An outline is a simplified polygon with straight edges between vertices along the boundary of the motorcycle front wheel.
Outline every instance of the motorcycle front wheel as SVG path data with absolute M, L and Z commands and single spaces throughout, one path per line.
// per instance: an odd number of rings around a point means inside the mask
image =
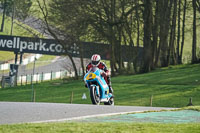
M 99 105 L 100 103 L 100 96 L 97 95 L 96 88 L 95 86 L 91 86 L 90 89 L 90 95 L 92 103 L 92 104 Z

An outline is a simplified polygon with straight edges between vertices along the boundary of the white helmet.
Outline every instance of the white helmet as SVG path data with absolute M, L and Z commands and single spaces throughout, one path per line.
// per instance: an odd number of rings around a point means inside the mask
M 91 57 L 91 61 L 92 65 L 97 66 L 99 65 L 101 59 L 100 55 L 96 54 L 95 54 Z

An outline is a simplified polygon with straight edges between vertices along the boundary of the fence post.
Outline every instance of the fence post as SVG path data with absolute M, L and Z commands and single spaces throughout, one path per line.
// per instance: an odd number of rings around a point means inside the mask
M 193 106 L 192 101 L 192 97 L 190 97 L 189 102 L 187 106 Z
M 53 77 L 52 72 L 51 70 L 51 81 Z
M 21 87 L 22 85 L 22 74 L 21 76 Z
M 43 73 L 42 71 L 41 82 L 43 82 Z
M 152 108 L 153 100 L 153 95 L 151 95 L 150 100 L 150 105 Z
M 70 70 L 70 77 L 73 77 L 71 69 Z
M 34 88 L 34 97 L 33 102 L 37 101 L 36 100 L 36 90 Z
M 33 75 L 31 73 L 31 85 L 33 82 Z
M 70 103 L 72 104 L 73 100 L 73 91 L 72 91 L 70 99 Z
M 37 84 L 39 79 L 38 78 L 38 72 L 36 75 L 36 84 Z
M 61 75 L 61 69 L 60 72 L 60 80 L 62 76 Z
M 81 76 L 81 69 L 79 67 L 79 76 Z
M 26 75 L 26 86 L 27 84 L 27 73 Z

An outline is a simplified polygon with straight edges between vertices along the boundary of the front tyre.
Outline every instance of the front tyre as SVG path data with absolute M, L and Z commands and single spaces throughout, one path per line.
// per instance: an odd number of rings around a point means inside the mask
M 100 96 L 97 95 L 96 88 L 95 86 L 91 86 L 90 89 L 90 95 L 92 103 L 92 104 L 97 105 L 101 104 L 100 103 Z

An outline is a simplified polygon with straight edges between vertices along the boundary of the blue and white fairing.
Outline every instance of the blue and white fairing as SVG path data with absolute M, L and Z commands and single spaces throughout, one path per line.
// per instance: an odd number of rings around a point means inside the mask
M 109 98 L 113 95 L 109 93 L 109 88 L 104 78 L 104 77 L 101 76 L 101 73 L 104 71 L 102 70 L 97 67 L 93 67 L 85 74 L 84 78 L 85 84 L 86 82 L 89 89 L 90 91 L 90 87 L 91 85 L 96 87 L 97 93 L 98 94 L 100 94 L 101 101 L 106 98 Z M 100 87 L 99 89 L 97 88 Z

